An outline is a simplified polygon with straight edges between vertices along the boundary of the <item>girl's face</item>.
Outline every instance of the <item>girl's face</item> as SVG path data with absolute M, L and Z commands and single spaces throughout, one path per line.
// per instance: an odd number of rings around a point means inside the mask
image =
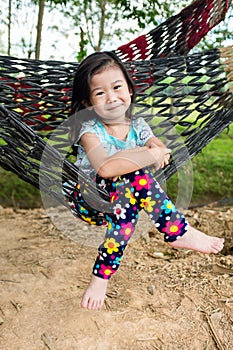
M 128 85 L 123 73 L 119 67 L 115 66 L 113 67 L 108 67 L 99 73 L 92 76 L 90 84 L 90 98 L 91 106 L 86 106 L 93 108 L 98 115 L 107 123 L 114 122 L 118 122 L 125 121 L 125 114 L 129 107 L 131 103 L 131 97 L 132 93 L 129 89 Z

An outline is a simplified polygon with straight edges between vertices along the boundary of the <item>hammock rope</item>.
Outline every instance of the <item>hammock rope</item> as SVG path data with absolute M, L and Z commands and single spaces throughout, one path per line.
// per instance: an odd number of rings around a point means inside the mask
M 206 34 L 206 29 L 200 30 L 203 23 L 209 23 L 208 31 L 223 18 L 229 1 L 201 1 L 204 14 L 200 16 L 200 1 L 198 0 L 182 11 L 180 15 L 166 21 L 160 29 L 154 30 L 154 41 L 145 49 L 139 37 L 136 49 L 132 42 L 116 51 L 119 55 L 124 55 L 125 64 L 136 84 L 137 94 L 135 109 L 135 116 L 143 116 L 157 136 L 165 140 L 168 147 L 172 149 L 172 160 L 164 170 L 156 173 L 157 179 L 161 182 L 173 175 L 183 165 L 233 122 L 233 75 L 232 71 L 233 59 L 233 48 L 215 49 L 183 56 L 179 54 L 187 53 L 197 40 L 192 41 L 192 35 L 199 32 L 193 23 L 187 31 L 185 19 L 190 21 L 190 7 L 198 18 L 200 37 Z M 98 201 L 99 214 L 97 213 L 96 221 L 110 205 L 108 195 L 92 181 L 85 178 L 84 174 L 67 159 L 70 149 L 67 139 L 68 116 L 70 105 L 72 80 L 79 63 L 66 63 L 58 61 L 48 61 L 21 59 L 5 56 L 0 57 L 0 166 L 15 173 L 25 181 L 45 192 L 67 207 L 61 188 L 63 182 L 70 183 L 62 189 L 69 198 L 70 189 L 85 192 L 88 203 Z M 176 45 L 171 46 L 171 56 L 167 50 L 170 46 L 167 42 L 166 50 L 157 39 L 163 26 L 166 33 L 170 33 L 172 22 L 175 28 L 185 28 L 183 34 L 176 35 L 177 40 Z M 76 189 L 72 187 L 72 182 L 78 182 L 80 187 Z M 178 43 L 184 39 L 183 46 Z

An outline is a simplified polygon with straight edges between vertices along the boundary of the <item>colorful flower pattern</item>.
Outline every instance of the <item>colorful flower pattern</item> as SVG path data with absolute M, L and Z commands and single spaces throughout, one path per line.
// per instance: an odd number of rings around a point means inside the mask
M 127 240 L 132 236 L 134 229 L 134 228 L 131 222 L 127 222 L 129 223 L 122 223 L 121 227 L 120 234 L 123 235 L 125 240 Z
M 172 203 L 170 199 L 165 199 L 163 202 L 163 206 L 162 204 L 161 209 L 165 211 L 165 214 L 167 214 L 171 212 L 176 212 L 176 208 L 174 204 Z
M 104 247 L 107 248 L 107 254 L 112 254 L 114 252 L 118 252 L 119 249 L 117 248 L 121 245 L 120 244 L 116 242 L 114 238 L 107 238 L 104 244 Z
M 153 179 L 148 176 L 148 174 L 145 174 L 141 175 L 137 175 L 136 174 L 135 179 L 132 183 L 132 186 L 136 188 L 137 191 L 139 191 L 143 189 L 150 189 L 150 184 L 153 183 Z M 135 172 L 138 173 L 138 172 L 139 171 Z
M 177 236 L 181 234 L 184 226 L 185 225 L 178 220 L 174 220 L 176 221 L 169 221 L 166 223 L 166 227 L 163 228 L 162 231 L 163 232 L 169 237 L 170 236 Z
M 133 192 L 130 188 L 126 188 L 125 197 L 129 199 L 130 203 L 130 204 L 135 205 L 137 201 L 135 197 L 134 196 Z
M 121 207 L 121 204 L 117 203 L 114 207 L 113 210 L 114 208 L 114 214 L 116 215 L 117 219 L 125 219 L 126 217 L 125 212 L 126 214 L 126 209 Z
M 140 206 L 142 209 L 143 207 L 145 211 L 149 212 L 149 213 L 153 211 L 154 206 L 156 203 L 156 201 L 153 201 L 151 197 L 146 197 L 145 199 L 143 198 L 140 199 Z
M 109 279 L 114 272 L 114 271 L 111 266 L 106 266 L 103 264 L 101 264 L 100 267 L 99 272 L 100 276 L 104 279 Z

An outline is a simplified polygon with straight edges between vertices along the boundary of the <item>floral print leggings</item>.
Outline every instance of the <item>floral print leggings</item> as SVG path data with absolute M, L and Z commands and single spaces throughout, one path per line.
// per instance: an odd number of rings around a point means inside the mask
M 155 179 L 152 173 L 147 169 L 142 169 L 122 176 L 115 182 L 111 180 L 102 178 L 97 175 L 96 182 L 109 192 L 113 209 L 111 213 L 104 214 L 107 224 L 107 228 L 105 240 L 100 246 L 98 250 L 98 255 L 93 267 L 93 274 L 103 279 L 109 279 L 117 270 L 128 242 L 134 231 L 137 223 L 140 210 L 144 209 L 151 219 L 154 225 L 160 232 L 164 234 L 164 240 L 167 242 L 172 242 L 187 232 L 188 224 L 183 214 L 178 211 L 175 206 L 167 196 L 159 184 Z M 79 201 L 79 207 L 81 208 Z

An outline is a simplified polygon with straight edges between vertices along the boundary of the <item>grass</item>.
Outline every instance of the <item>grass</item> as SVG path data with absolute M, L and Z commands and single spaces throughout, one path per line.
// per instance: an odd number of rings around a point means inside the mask
M 216 200 L 220 200 L 224 198 L 233 198 L 233 152 L 232 154 L 233 146 L 233 125 L 230 126 L 229 132 L 225 131 L 219 136 L 213 140 L 198 154 L 192 159 L 193 175 L 193 189 L 191 205 L 196 205 L 209 203 Z M 174 201 L 177 195 L 177 190 L 178 178 L 176 173 L 172 178 L 167 181 L 167 193 Z
M 38 189 L 34 188 L 33 186 L 17 177 L 14 173 L 7 171 L 0 167 L 0 204 L 5 207 L 8 206 L 18 208 L 27 208 L 40 207 L 41 205 L 40 193 Z
M 203 153 L 199 155 L 193 160 L 194 174 L 195 174 L 194 179 L 196 185 L 194 188 L 194 199 L 202 198 L 204 193 L 211 198 L 216 199 L 227 197 L 233 197 L 233 159 L 232 155 L 233 145 L 233 138 L 231 139 L 219 139 L 215 140 L 212 145 L 203 150 Z

